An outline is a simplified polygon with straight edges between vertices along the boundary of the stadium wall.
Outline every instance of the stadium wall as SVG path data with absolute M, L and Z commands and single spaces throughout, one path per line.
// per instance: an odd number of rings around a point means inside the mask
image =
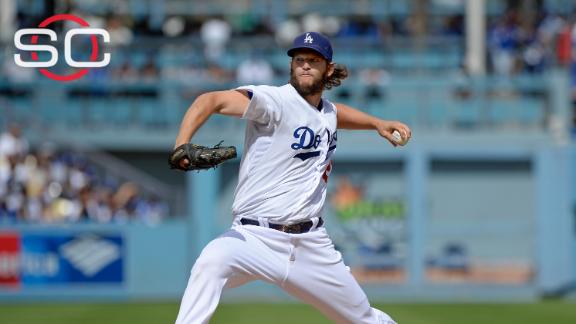
M 389 300 L 462 300 L 529 300 L 564 289 L 576 278 L 572 206 L 573 198 L 569 180 L 576 150 L 566 147 L 516 145 L 511 146 L 440 149 L 416 144 L 411 148 L 375 154 L 364 146 L 349 145 L 339 155 L 331 183 L 326 213 L 328 227 L 337 246 L 344 251 L 345 260 L 373 298 Z M 0 284 L 1 301 L 22 302 L 36 300 L 120 300 L 179 298 L 185 286 L 191 264 L 203 246 L 229 226 L 231 193 L 235 184 L 235 162 L 216 170 L 188 175 L 190 217 L 152 227 L 136 224 L 97 225 L 4 225 L 0 228 L 2 280 Z M 228 300 L 285 300 L 290 298 L 273 287 L 259 283 L 229 291 L 224 297 Z M 352 188 L 361 187 L 356 205 L 341 206 L 337 203 L 342 197 L 344 179 L 348 179 Z M 358 238 L 378 237 L 385 240 L 363 240 Z
M 187 262 L 188 237 L 182 220 L 153 227 L 135 224 L 117 225 L 42 225 L 2 226 L 0 230 L 0 302 L 57 301 L 61 300 L 78 301 L 86 300 L 97 301 L 176 298 L 184 289 L 189 269 Z

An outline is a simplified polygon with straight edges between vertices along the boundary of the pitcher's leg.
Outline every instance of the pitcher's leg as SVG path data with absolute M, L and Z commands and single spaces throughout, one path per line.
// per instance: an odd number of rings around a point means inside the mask
M 380 323 L 391 324 L 395 323 L 388 315 L 370 306 L 367 296 L 343 262 L 341 254 L 335 250 L 329 237 L 324 229 L 303 235 L 294 252 L 293 262 L 286 280 L 282 286 L 286 291 L 318 309 L 329 318 L 338 323 Z
M 208 267 L 204 267 L 205 261 L 201 258 L 199 258 L 193 268 L 183 297 L 181 303 L 176 323 L 183 324 L 208 323 L 217 306 L 220 299 L 221 293 L 228 279 L 225 274 L 212 272 Z
M 342 262 L 328 267 L 316 268 L 308 268 L 292 269 L 288 279 L 283 287 L 287 292 L 318 309 L 326 316 L 337 323 L 348 323 L 352 324 L 369 323 L 374 324 L 378 323 L 387 324 L 393 324 L 395 323 L 390 316 L 381 311 L 371 307 L 367 297 L 359 285 Z
M 224 288 L 236 286 L 257 279 L 272 281 L 284 275 L 285 266 L 279 266 L 278 257 L 260 240 L 241 230 L 231 230 L 212 241 L 206 246 L 192 268 L 191 275 L 181 303 L 176 324 L 191 324 L 208 323 L 217 306 Z

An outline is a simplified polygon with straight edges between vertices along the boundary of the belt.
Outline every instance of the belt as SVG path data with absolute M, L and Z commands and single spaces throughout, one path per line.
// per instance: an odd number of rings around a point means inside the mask
M 281 224 L 268 223 L 268 228 L 274 229 L 283 232 L 293 234 L 300 234 L 308 232 L 312 229 L 313 225 L 313 221 L 305 221 L 299 223 L 287 225 Z M 249 225 L 264 226 L 256 220 L 245 218 L 240 219 L 241 224 L 245 225 Z M 322 218 L 319 218 L 316 228 L 322 226 L 324 222 Z

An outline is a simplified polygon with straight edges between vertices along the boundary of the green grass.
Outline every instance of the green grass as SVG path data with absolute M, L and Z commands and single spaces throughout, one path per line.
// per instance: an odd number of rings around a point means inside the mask
M 562 324 L 576 323 L 576 303 L 560 302 L 543 302 L 530 304 L 403 304 L 378 305 L 376 306 L 390 314 L 401 324 L 538 324 L 547 323 Z M 0 324 L 113 324 L 117 323 L 128 324 L 136 323 L 141 324 L 174 323 L 178 308 L 178 303 L 129 303 L 107 304 L 6 304 L 0 305 Z M 260 323 L 289 324 L 314 324 L 331 323 L 314 309 L 308 306 L 299 304 L 224 304 L 219 306 L 211 323 L 220 324 L 230 323 L 237 324 L 256 324 Z

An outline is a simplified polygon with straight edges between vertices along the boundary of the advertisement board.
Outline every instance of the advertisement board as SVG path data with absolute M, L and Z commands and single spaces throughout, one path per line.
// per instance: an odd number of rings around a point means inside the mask
M 19 265 L 18 265 L 20 257 L 20 241 L 18 233 L 7 232 L 3 233 L 0 232 L 0 287 L 13 287 L 18 285 L 20 281 Z
M 84 233 L 75 235 L 67 234 L 60 234 L 0 233 L 0 287 L 18 286 L 22 288 L 38 286 L 63 285 L 72 286 L 78 284 L 122 284 L 124 280 L 124 241 L 121 235 L 101 235 L 93 233 Z

